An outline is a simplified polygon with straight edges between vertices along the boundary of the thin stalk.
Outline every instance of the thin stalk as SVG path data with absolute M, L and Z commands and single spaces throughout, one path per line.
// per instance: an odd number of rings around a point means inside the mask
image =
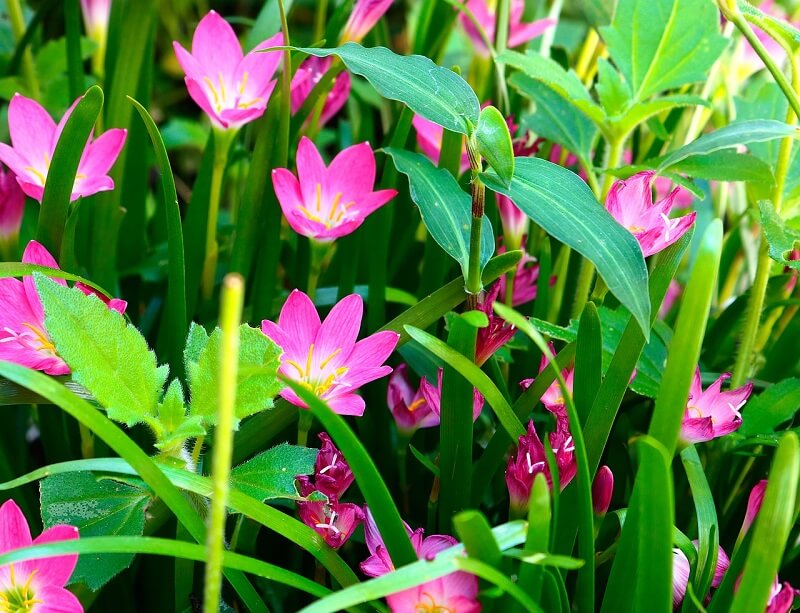
M 544 32 L 541 37 L 540 54 L 545 57 L 549 57 L 555 33 L 555 28 L 550 28 Z M 563 5 L 563 0 L 553 0 L 547 18 L 552 19 L 558 22 Z M 594 31 L 590 30 L 590 35 Z
M 468 271 L 466 287 L 467 296 L 466 303 L 466 310 L 473 310 L 477 308 L 478 296 L 482 288 L 480 261 L 482 226 L 485 203 L 485 187 L 478 175 L 481 171 L 481 159 L 471 138 L 466 141 L 472 176 L 472 219 L 470 233 L 470 241 Z
M 325 34 L 325 29 L 327 21 L 327 14 L 328 0 L 317 0 L 317 5 L 315 19 L 314 36 L 313 40 L 316 42 L 322 40 Z
M 224 279 L 222 292 L 220 320 L 222 335 L 218 418 L 215 434 L 212 462 L 212 491 L 206 543 L 206 564 L 204 598 L 204 613 L 216 613 L 219 609 L 225 536 L 225 523 L 229 490 L 229 481 L 233 443 L 233 434 L 239 357 L 239 329 L 244 299 L 244 280 L 239 274 L 230 274 Z
M 209 209 L 206 233 L 206 244 L 201 285 L 202 298 L 207 301 L 212 297 L 216 270 L 218 259 L 218 245 L 216 235 L 224 175 L 226 169 L 229 150 L 236 131 L 215 129 L 214 136 L 214 151 L 209 200 Z
M 30 47 L 26 47 L 22 55 L 21 68 L 22 75 L 27 86 L 33 98 L 38 100 L 41 99 L 41 91 L 35 69 L 35 65 Z M 19 43 L 22 39 L 25 33 L 26 29 L 22 6 L 20 0 L 7 0 L 6 5 L 12 32 L 15 43 Z

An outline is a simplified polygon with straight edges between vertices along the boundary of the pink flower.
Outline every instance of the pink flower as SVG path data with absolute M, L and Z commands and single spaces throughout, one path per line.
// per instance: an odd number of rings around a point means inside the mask
M 298 501 L 298 512 L 302 521 L 322 536 L 327 544 L 334 549 L 338 549 L 349 539 L 353 532 L 364 519 L 364 515 L 360 506 L 352 503 L 339 503 L 335 497 L 330 497 L 328 501 Z
M 437 386 L 435 387 L 424 378 L 421 381 L 420 388 L 427 404 L 436 416 L 438 425 L 441 412 L 441 402 L 442 388 L 443 368 L 438 368 Z M 477 389 L 473 389 L 473 421 L 476 421 L 482 410 L 484 402 L 484 398 Z
M 199 23 L 192 38 L 192 53 L 187 52 L 176 40 L 173 45 L 178 61 L 185 74 L 185 82 L 190 96 L 218 127 L 225 129 L 235 129 L 258 118 L 264 113 L 267 103 L 276 83 L 272 78 L 283 56 L 277 52 L 261 53 L 260 50 L 283 45 L 283 35 L 279 33 L 261 43 L 247 55 L 243 55 L 241 46 L 230 24 L 212 10 Z
M 760 510 L 763 500 L 768 481 L 766 480 L 761 480 L 753 487 L 749 495 L 744 519 L 742 529 L 742 534 L 745 534 L 755 520 L 757 515 Z
M 355 42 L 360 42 L 392 5 L 393 0 L 356 0 L 351 13 L 345 26 L 342 34 L 341 41 L 344 42 L 350 41 Z
M 554 380 L 542 396 L 540 400 L 546 409 L 558 417 L 559 416 L 566 418 L 566 402 L 564 397 L 558 380 Z M 573 392 L 574 371 L 574 367 L 569 367 L 562 370 L 562 374 L 568 390 L 571 396 Z M 547 355 L 543 355 L 540 361 L 539 374 L 545 371 L 549 364 L 549 360 Z M 521 381 L 520 386 L 526 391 L 534 381 L 532 377 Z M 551 341 L 548 345 L 551 354 L 556 355 L 555 348 Z
M 668 177 L 658 176 L 653 179 L 653 188 L 655 191 L 656 199 L 660 201 L 670 196 L 673 191 L 678 190 L 672 203 L 673 208 L 683 209 L 688 208 L 694 201 L 694 195 L 689 191 L 676 184 L 674 188 L 672 182 Z M 630 163 L 629 159 L 626 163 Z
M 407 372 L 407 364 L 402 364 L 394 369 L 389 379 L 387 391 L 387 403 L 400 431 L 409 436 L 419 428 L 429 428 L 439 424 L 439 416 L 431 411 L 420 386 L 416 391 L 411 387 Z
M 617 221 L 634 235 L 639 243 L 645 257 L 655 254 L 678 240 L 693 225 L 696 215 L 695 211 L 683 217 L 670 219 L 668 215 L 681 189 L 677 187 L 666 197 L 654 204 L 651 187 L 654 175 L 654 171 L 644 171 L 622 181 L 615 182 L 606 200 L 607 209 Z
M 614 477 L 612 472 L 608 466 L 604 465 L 600 467 L 594 479 L 591 492 L 592 494 L 593 507 L 595 514 L 601 516 L 606 514 L 610 505 L 613 493 L 614 481 Z
M 512 249 L 517 249 L 523 243 L 523 239 L 529 230 L 530 221 L 526 214 L 521 211 L 513 202 L 510 198 L 497 193 L 497 205 L 502 224 L 505 242 L 510 245 Z
M 512 299 L 512 306 L 515 307 L 528 303 L 536 299 L 538 290 L 539 266 L 536 259 L 525 252 L 523 254 L 517 265 L 514 280 Z M 507 275 L 502 275 L 500 282 L 500 298 L 501 302 L 505 302 L 506 298 L 506 283 Z M 555 284 L 556 276 L 551 276 L 549 283 L 551 287 Z M 497 249 L 498 254 L 506 252 L 506 248 L 502 246 Z
M 685 554 L 679 548 L 673 548 L 673 575 L 672 579 L 673 587 L 673 604 L 674 608 L 679 607 L 684 599 L 688 584 L 691 569 L 689 561 Z M 730 565 L 730 561 L 727 555 L 723 549 L 719 546 L 714 575 L 711 585 L 712 588 L 717 588 L 721 583 Z M 700 542 L 694 539 L 693 544 L 697 551 Z
M 15 243 L 22 221 L 25 205 L 25 195 L 19 184 L 15 179 L 13 174 L 0 168 L 0 242 L 11 241 Z
M 0 567 L 0 608 L 4 611 L 32 611 L 70 613 L 83 613 L 83 608 L 77 597 L 64 587 L 74 571 L 78 558 L 78 554 L 67 554 L 54 557 L 27 560 Z M 12 500 L 7 500 L 0 508 L 0 554 L 32 545 L 79 539 L 78 528 L 66 525 L 57 525 L 45 530 L 36 538 L 32 539 L 28 523 L 17 504 Z
M 511 0 L 509 20 L 508 48 L 513 48 L 524 44 L 543 33 L 557 22 L 551 19 L 544 19 L 526 23 L 521 22 L 525 5 L 524 0 Z M 495 43 L 496 21 L 496 3 L 485 0 L 468 0 L 466 6 L 472 13 L 481 26 L 490 42 Z M 475 48 L 481 55 L 488 56 L 489 52 L 475 25 L 465 14 L 461 13 L 459 17 L 461 24 Z
M 482 607 L 477 599 L 478 589 L 477 577 L 469 573 L 459 571 L 388 596 L 387 601 L 393 613 L 408 613 L 415 611 L 466 613 L 479 613 Z M 378 530 L 370 511 L 366 508 L 365 521 L 365 539 L 370 555 L 360 566 L 362 571 L 368 576 L 375 577 L 383 575 L 394 570 L 394 566 Z M 432 535 L 423 539 L 424 532 L 421 528 L 414 531 L 404 522 L 407 533 L 417 554 L 420 559 L 433 560 L 438 553 L 457 544 L 456 538 L 446 535 Z
M 695 443 L 707 441 L 730 433 L 738 429 L 742 422 L 740 411 L 744 405 L 752 391 L 753 385 L 749 383 L 737 389 L 724 392 L 720 391 L 722 382 L 730 378 L 730 373 L 723 373 L 710 387 L 703 391 L 701 381 L 700 371 L 698 367 L 695 373 L 681 427 L 681 438 L 688 443 Z
M 416 114 L 411 122 L 416 132 L 418 145 L 422 153 L 428 157 L 433 163 L 438 165 L 442 144 L 444 129 L 440 126 Z M 470 169 L 470 164 L 465 145 L 462 142 L 461 156 L 459 168 L 459 173 L 464 173 Z
M 262 332 L 282 348 L 280 373 L 302 384 L 327 403 L 336 413 L 361 416 L 365 408 L 364 400 L 354 393 L 360 386 L 389 374 L 393 369 L 382 364 L 393 351 L 399 339 L 399 334 L 389 331 L 379 332 L 357 342 L 363 311 L 362 298 L 355 294 L 347 296 L 337 303 L 322 323 L 311 299 L 300 290 L 293 290 L 283 306 L 277 324 L 267 320 L 262 321 Z M 298 407 L 307 407 L 290 388 L 286 388 L 280 393 L 283 398 Z
M 332 57 L 322 58 L 311 56 L 302 62 L 293 76 L 291 84 L 291 110 L 293 115 L 297 113 L 313 89 L 331 67 Z M 345 71 L 335 77 L 331 90 L 327 97 L 319 119 L 319 125 L 321 126 L 328 122 L 345 104 L 350 92 L 351 83 L 349 73 Z
M 479 304 L 478 309 L 485 314 L 488 320 L 488 326 L 478 329 L 475 354 L 475 361 L 478 366 L 483 365 L 489 358 L 515 335 L 516 329 L 500 317 L 494 314 L 493 306 L 501 289 L 502 281 L 498 281 L 490 289 Z
M 326 166 L 313 142 L 304 136 L 299 143 L 297 155 L 297 178 L 289 170 L 281 168 L 273 170 L 272 176 L 275 192 L 288 223 L 298 233 L 319 241 L 329 241 L 349 234 L 359 227 L 368 215 L 391 200 L 398 192 L 392 189 L 373 191 L 376 171 L 374 154 L 368 143 L 357 144 L 343 150 Z
M 776 575 L 770 594 L 765 613 L 789 613 L 792 609 L 795 597 L 800 595 L 800 590 L 795 589 L 787 582 L 781 583 Z
M 41 202 L 53 154 L 62 131 L 77 101 L 67 110 L 57 126 L 44 108 L 33 100 L 16 93 L 11 100 L 8 111 L 8 124 L 13 148 L 0 142 L 0 160 L 13 171 L 22 190 L 29 196 Z M 92 195 L 98 192 L 112 190 L 115 182 L 107 175 L 119 155 L 126 138 L 126 129 L 110 129 L 96 139 L 90 136 L 83 152 L 72 189 L 71 200 Z
M 80 4 L 87 33 L 91 38 L 96 39 L 101 32 L 104 39 L 107 30 L 111 9 L 111 0 L 81 0 Z
M 354 481 L 354 476 L 341 451 L 333 445 L 329 435 L 323 432 L 317 436 L 322 441 L 322 445 L 317 456 L 315 463 L 313 484 L 308 475 L 303 475 L 297 478 L 300 483 L 300 494 L 307 497 L 312 491 L 318 491 L 329 497 L 340 498 Z

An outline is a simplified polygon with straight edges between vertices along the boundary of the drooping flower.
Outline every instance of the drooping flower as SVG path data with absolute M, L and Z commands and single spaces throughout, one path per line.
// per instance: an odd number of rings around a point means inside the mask
M 474 575 L 462 571 L 458 571 L 445 576 L 387 596 L 387 602 L 393 613 L 408 613 L 414 611 L 465 613 L 480 613 L 481 605 L 477 598 L 478 590 L 478 581 Z M 363 573 L 371 577 L 381 576 L 394 570 L 394 566 L 378 530 L 370 511 L 366 509 L 364 524 L 365 528 L 365 539 L 370 555 L 360 566 Z M 421 528 L 414 531 L 404 522 L 405 527 L 415 551 L 420 559 L 433 560 L 438 553 L 457 544 L 456 538 L 446 535 L 432 535 L 424 538 L 424 532 Z
M 57 125 L 43 107 L 37 102 L 17 93 L 12 97 L 8 111 L 8 123 L 12 146 L 0 142 L 0 160 L 13 171 L 22 190 L 30 197 L 41 202 L 54 151 L 62 131 L 78 100 L 69 108 Z M 71 200 L 92 195 L 98 192 L 112 190 L 115 184 L 108 173 L 118 157 L 126 138 L 126 129 L 110 129 L 97 138 L 90 136 L 82 155 L 72 189 Z
M 761 480 L 753 487 L 749 495 L 744 519 L 742 529 L 742 534 L 746 533 L 754 522 L 762 504 L 768 481 L 766 480 Z
M 298 501 L 298 512 L 302 521 L 321 535 L 330 547 L 337 549 L 344 545 L 364 518 L 363 512 L 360 506 L 353 503 L 339 503 L 336 497 L 331 497 L 326 501 Z
M 322 58 L 310 56 L 301 63 L 294 75 L 291 82 L 291 110 L 293 115 L 297 113 L 313 89 L 331 67 L 332 57 Z M 327 96 L 319 118 L 319 126 L 326 124 L 345 104 L 349 95 L 351 86 L 350 75 L 346 70 L 335 77 L 330 91 Z
M 443 369 L 439 367 L 437 375 L 437 385 L 435 386 L 429 382 L 424 377 L 421 381 L 420 388 L 427 404 L 433 413 L 437 418 L 437 426 L 441 415 L 441 404 L 443 373 Z M 473 422 L 477 419 L 483 409 L 484 399 L 478 390 L 473 388 Z
M 33 611 L 67 613 L 83 613 L 83 608 L 78 598 L 64 587 L 72 575 L 78 560 L 78 554 L 66 554 L 58 556 L 17 562 L 0 567 L 0 610 L 12 612 Z M 0 554 L 32 545 L 79 539 L 78 528 L 66 525 L 57 525 L 45 530 L 33 540 L 26 518 L 13 500 L 7 500 L 0 508 Z
M 545 408 L 555 415 L 566 417 L 566 402 L 558 380 L 554 380 L 544 393 L 540 399 Z M 571 396 L 573 392 L 574 372 L 574 367 L 562 368 L 562 374 L 568 391 Z M 547 355 L 543 355 L 540 361 L 539 374 L 543 373 L 548 368 L 549 362 Z M 534 382 L 533 378 L 521 380 L 520 385 L 523 390 L 527 390 Z M 552 355 L 556 356 L 555 347 L 551 341 L 548 345 L 549 351 Z
M 516 267 L 516 271 L 512 293 L 512 306 L 515 307 L 528 303 L 536 299 L 538 292 L 538 283 L 540 268 L 535 258 L 531 256 L 524 251 Z M 507 284 L 507 273 L 500 278 L 500 293 L 499 295 L 501 302 L 505 302 L 506 298 Z M 505 246 L 501 246 L 497 250 L 498 254 L 506 252 Z M 551 288 L 555 283 L 556 277 L 552 276 L 549 281 Z
M 800 595 L 800 591 L 793 588 L 788 581 L 781 583 L 778 577 L 776 576 L 772 585 L 765 613 L 789 613 L 792 609 L 795 597 Z
M 283 34 L 279 33 L 257 45 L 252 51 L 245 55 L 233 29 L 219 14 L 212 10 L 199 22 L 192 39 L 192 49 L 191 54 L 175 40 L 173 45 L 178 61 L 185 74 L 185 82 L 191 98 L 209 117 L 214 125 L 223 129 L 235 129 L 258 118 L 263 114 L 276 82 L 273 77 L 283 57 L 280 52 L 261 52 L 261 50 L 283 45 Z
M 511 250 L 517 249 L 522 245 L 523 239 L 528 231 L 530 223 L 528 216 L 519 209 L 510 198 L 497 193 L 497 205 L 503 229 L 504 240 Z
M 519 46 L 542 34 L 556 23 L 553 19 L 544 19 L 526 23 L 521 22 L 525 6 L 524 0 L 511 0 L 509 20 L 508 47 L 511 48 Z M 496 3 L 488 0 L 468 0 L 466 6 L 472 13 L 491 43 L 495 44 L 496 22 Z M 478 53 L 484 56 L 488 56 L 489 52 L 475 25 L 465 14 L 461 13 L 459 17 L 461 24 Z
M 610 505 L 613 493 L 614 483 L 614 477 L 612 472 L 608 466 L 602 465 L 596 474 L 593 482 L 591 491 L 592 495 L 593 507 L 595 514 L 601 516 L 606 514 Z
M 730 433 L 741 427 L 742 419 L 740 411 L 746 402 L 753 388 L 752 382 L 734 390 L 720 391 L 722 382 L 730 378 L 730 373 L 724 373 L 703 392 L 699 367 L 697 368 L 693 380 L 681 427 L 681 438 L 688 443 L 695 443 L 707 441 Z
M 493 306 L 501 289 L 502 281 L 497 281 L 478 304 L 478 309 L 485 314 L 488 320 L 488 326 L 478 329 L 475 354 L 475 361 L 478 366 L 483 365 L 491 356 L 511 339 L 516 334 L 516 328 L 494 313 Z
M 349 41 L 354 42 L 360 42 L 392 5 L 393 0 L 356 0 L 351 13 L 343 30 L 341 38 L 342 43 Z
M 336 413 L 361 416 L 365 408 L 364 400 L 354 392 L 361 386 L 391 373 L 392 369 L 382 364 L 394 350 L 400 335 L 390 331 L 378 332 L 357 342 L 363 311 L 362 298 L 355 294 L 347 296 L 337 303 L 322 323 L 311 299 L 301 291 L 293 289 L 283 306 L 277 324 L 267 320 L 262 321 L 262 332 L 282 348 L 280 373 L 302 384 L 327 403 Z M 306 404 L 288 387 L 281 392 L 282 397 L 296 406 L 305 408 Z
M 402 364 L 394 369 L 389 379 L 387 391 L 387 403 L 400 431 L 409 436 L 419 428 L 429 428 L 439 424 L 439 417 L 429 407 L 420 386 L 416 391 L 412 388 L 408 377 L 406 364 Z
M 307 496 L 313 491 L 318 491 L 329 497 L 340 498 L 354 481 L 354 476 L 342 453 L 332 442 L 328 434 L 323 432 L 317 436 L 322 441 L 322 445 L 316 457 L 313 478 L 313 484 L 307 474 L 299 477 L 301 495 Z
M 681 188 L 677 187 L 666 197 L 654 204 L 652 194 L 653 171 L 644 171 L 627 179 L 615 182 L 608 195 L 606 202 L 607 209 L 616 220 L 633 234 L 639 243 L 645 257 L 655 254 L 677 241 L 694 224 L 696 212 L 672 220 L 668 215 Z
M 0 168 L 0 246 L 15 244 L 22 221 L 25 204 L 25 195 L 12 173 Z
M 679 548 L 673 548 L 673 570 L 672 574 L 673 604 L 674 608 L 678 608 L 683 601 L 687 588 L 691 569 L 689 561 L 685 554 Z M 725 551 L 719 546 L 714 575 L 711 585 L 712 588 L 717 588 L 721 583 L 730 565 L 730 561 Z M 699 542 L 694 539 L 693 544 L 696 550 L 699 548 Z
M 374 152 L 367 142 L 349 147 L 340 152 L 327 168 L 314 143 L 304 136 L 299 143 L 297 155 L 297 177 L 285 168 L 274 169 L 272 175 L 275 192 L 288 223 L 298 233 L 318 241 L 329 241 L 349 234 L 359 227 L 368 215 L 391 200 L 398 192 L 393 189 L 373 191 L 376 171 Z
M 422 153 L 428 157 L 433 163 L 438 165 L 442 146 L 444 130 L 441 126 L 418 115 L 415 115 L 412 120 L 412 124 L 415 129 L 418 145 Z M 464 173 L 470 169 L 470 164 L 468 155 L 465 146 L 462 144 L 459 172 Z

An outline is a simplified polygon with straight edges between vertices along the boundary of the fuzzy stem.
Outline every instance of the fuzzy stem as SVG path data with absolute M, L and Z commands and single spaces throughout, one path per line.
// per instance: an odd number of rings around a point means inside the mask
M 226 170 L 228 155 L 235 134 L 233 130 L 214 129 L 214 154 L 209 199 L 209 206 L 206 235 L 205 257 L 203 267 L 201 288 L 203 300 L 208 300 L 212 297 L 218 257 L 218 245 L 216 235 L 224 175 Z

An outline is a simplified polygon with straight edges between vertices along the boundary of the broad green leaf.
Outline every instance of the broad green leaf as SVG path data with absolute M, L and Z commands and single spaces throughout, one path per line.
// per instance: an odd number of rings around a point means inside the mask
M 272 407 L 274 398 L 283 387 L 277 379 L 277 371 L 281 349 L 260 331 L 242 323 L 240 330 L 239 365 L 237 381 L 235 418 L 237 422 L 245 417 Z M 188 361 L 187 368 L 191 397 L 189 415 L 201 417 L 204 425 L 216 425 L 219 392 L 220 352 L 222 336 L 220 328 L 216 328 L 199 351 L 196 362 Z M 198 330 L 199 326 L 193 326 L 190 334 L 188 357 L 192 359 L 192 352 L 196 350 L 195 339 L 202 343 L 202 333 Z
M 486 106 L 481 111 L 474 137 L 477 143 L 479 152 L 487 161 L 491 167 L 506 184 L 510 182 L 514 169 L 514 157 L 513 146 L 507 122 L 498 109 L 492 106 Z
M 491 566 L 498 567 L 502 564 L 503 554 L 494 538 L 489 524 L 484 514 L 476 510 L 465 510 L 453 517 L 453 526 L 457 535 L 463 543 L 468 556 L 481 561 Z
M 774 431 L 776 427 L 792 418 L 800 404 L 800 378 L 789 378 L 769 386 L 758 396 L 750 399 L 746 406 L 742 424 L 737 433 L 747 436 L 762 434 L 768 434 Z
M 428 58 L 420 55 L 401 56 L 383 47 L 366 48 L 349 41 L 340 47 L 331 49 L 303 48 L 297 50 L 319 57 L 338 56 L 351 72 L 366 78 L 384 98 L 401 101 L 417 114 L 449 130 L 467 135 L 471 134 L 479 120 L 480 106 L 477 96 L 467 83 L 455 72 L 439 66 Z
M 202 417 L 186 415 L 186 409 L 182 387 L 179 379 L 174 379 L 169 385 L 162 401 L 158 406 L 158 421 L 153 425 L 156 435 L 156 447 L 163 452 L 180 449 L 188 438 L 193 438 L 205 435 L 206 431 L 202 424 Z
M 611 25 L 600 29 L 607 44 L 612 60 L 622 73 L 631 89 L 635 103 L 642 101 L 655 94 L 686 84 L 704 80 L 709 70 L 728 42 L 719 32 L 719 14 L 715 4 L 707 0 L 618 0 Z
M 768 163 L 753 155 L 745 153 L 739 153 L 732 149 L 723 149 L 709 154 L 692 156 L 672 166 L 671 171 L 687 175 L 693 178 L 720 181 L 742 181 L 763 182 L 769 184 L 775 183 L 772 170 Z
M 168 370 L 166 366 L 157 366 L 155 354 L 149 349 L 143 336 L 117 312 L 110 309 L 97 297 L 84 295 L 80 290 L 59 285 L 38 272 L 33 276 L 45 311 L 45 325 L 58 353 L 70 367 L 74 379 L 89 391 L 106 410 L 109 418 L 130 426 L 143 422 L 152 423 Z
M 549 234 L 590 260 L 596 267 L 609 289 L 634 316 L 648 338 L 650 306 L 647 290 L 647 271 L 641 249 L 632 234 L 624 228 L 599 204 L 586 183 L 573 173 L 559 166 L 538 158 L 517 158 L 514 177 L 508 189 L 492 174 L 482 175 L 488 187 L 511 198 L 520 209 Z
M 269 500 L 278 498 L 301 499 L 294 484 L 297 476 L 313 474 L 318 450 L 284 443 L 267 450 L 231 470 L 231 486 L 258 500 Z
M 438 169 L 423 155 L 393 148 L 386 148 L 386 153 L 391 156 L 397 169 L 409 178 L 411 198 L 419 208 L 422 219 L 430 234 L 441 247 L 460 264 L 464 278 L 468 276 L 470 230 L 472 219 L 471 197 L 463 191 L 450 173 L 443 169 Z M 494 236 L 489 218 L 483 217 L 480 266 L 482 271 L 494 252 Z
M 790 259 L 792 251 L 800 245 L 800 231 L 786 224 L 784 220 L 779 216 L 771 202 L 767 200 L 763 200 L 758 203 L 761 215 L 761 222 L 765 238 L 769 247 L 769 256 L 777 262 L 800 271 L 800 261 Z
M 602 57 L 598 59 L 598 79 L 596 87 L 599 100 L 608 116 L 615 116 L 622 115 L 625 110 L 630 106 L 632 95 L 629 85 L 623 80 L 620 74 L 607 59 Z
M 618 135 L 626 136 L 639 124 L 653 120 L 658 115 L 676 108 L 690 106 L 709 106 L 708 102 L 698 96 L 677 94 L 660 97 L 633 105 L 625 111 L 621 117 L 608 119 Z M 665 131 L 662 127 L 661 131 Z
M 89 472 L 74 472 L 50 476 L 40 482 L 40 497 L 42 518 L 45 529 L 61 523 L 79 528 L 81 538 L 96 536 L 141 536 L 144 528 L 147 508 L 153 499 L 153 494 L 141 481 L 130 479 L 125 482 Z M 91 556 L 80 556 L 75 570 L 70 579 L 70 583 L 84 583 L 95 592 L 117 574 L 129 566 L 133 559 L 133 554 L 103 554 Z

